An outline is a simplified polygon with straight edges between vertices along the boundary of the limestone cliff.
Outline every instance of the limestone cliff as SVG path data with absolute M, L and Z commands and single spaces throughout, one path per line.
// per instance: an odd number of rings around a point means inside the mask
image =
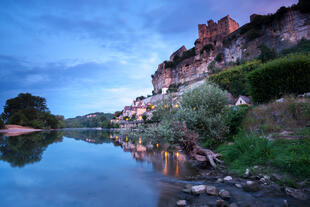
M 229 15 L 220 20 L 216 24 L 213 20 L 208 21 L 208 25 L 202 24 L 198 25 L 198 30 L 199 38 L 196 40 L 194 48 L 188 50 L 183 46 L 178 50 L 172 54 L 169 61 L 165 61 L 159 65 L 157 70 L 152 77 L 152 81 L 155 93 L 160 92 L 160 89 L 168 88 L 172 85 L 178 85 L 190 82 L 194 82 L 203 78 L 214 72 L 214 69 L 220 69 L 234 62 L 243 61 L 255 58 L 259 55 L 258 45 L 264 44 L 270 48 L 274 48 L 278 52 L 294 45 L 303 38 L 310 39 L 310 12 L 302 12 L 294 6 L 290 8 L 281 7 L 275 14 L 262 16 L 255 14 L 251 16 L 251 22 L 239 28 L 238 23 L 229 17 Z

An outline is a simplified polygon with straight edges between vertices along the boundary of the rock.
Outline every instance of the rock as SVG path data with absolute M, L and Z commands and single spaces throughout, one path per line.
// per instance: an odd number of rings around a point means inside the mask
M 302 200 L 307 200 L 308 198 L 308 197 L 305 193 L 300 190 L 288 187 L 286 187 L 285 190 L 286 194 L 291 196 L 297 199 Z
M 287 131 L 284 131 L 279 134 L 279 135 L 283 136 L 287 136 L 291 134 L 291 133 Z
M 258 183 L 253 181 L 247 181 L 243 186 L 243 190 L 249 192 L 256 192 L 260 190 L 260 187 Z
M 232 177 L 230 176 L 226 176 L 224 179 L 224 181 L 231 181 L 232 179 Z
M 231 207 L 237 207 L 239 206 L 235 203 L 232 203 L 228 206 Z
M 281 181 L 282 180 L 282 176 L 279 175 L 275 173 L 273 173 L 272 175 L 272 179 L 273 178 L 276 180 Z
M 176 205 L 179 206 L 186 206 L 187 204 L 186 200 L 180 200 L 178 201 L 177 201 Z
M 214 186 L 206 186 L 206 192 L 207 194 L 217 196 L 218 195 L 218 191 L 216 187 Z
M 242 188 L 242 185 L 238 183 L 237 183 L 234 185 L 238 188 Z
M 250 174 L 250 170 L 247 168 L 245 172 L 245 176 L 248 177 Z
M 219 183 L 223 183 L 225 181 L 221 178 L 218 178 L 216 182 Z
M 223 189 L 219 191 L 219 196 L 222 198 L 226 200 L 230 199 L 231 196 L 230 193 L 226 190 Z
M 216 201 L 216 205 L 217 207 L 221 207 L 224 206 L 225 201 L 221 199 L 217 200 Z
M 184 189 L 182 191 L 186 193 L 191 193 L 192 191 L 192 185 L 190 184 L 186 184 Z
M 281 103 L 284 102 L 284 98 L 281 98 L 276 100 L 277 103 Z
M 205 192 L 206 190 L 206 186 L 204 185 L 195 185 L 197 186 L 192 186 L 192 193 L 198 195 Z

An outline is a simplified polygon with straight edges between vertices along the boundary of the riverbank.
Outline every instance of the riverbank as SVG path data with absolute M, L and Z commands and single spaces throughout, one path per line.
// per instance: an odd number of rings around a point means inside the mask
M 24 134 L 31 133 L 39 131 L 42 131 L 42 129 L 36 129 L 28 127 L 17 125 L 5 125 L 5 129 L 0 129 L 0 133 L 1 133 L 5 136 L 19 136 Z

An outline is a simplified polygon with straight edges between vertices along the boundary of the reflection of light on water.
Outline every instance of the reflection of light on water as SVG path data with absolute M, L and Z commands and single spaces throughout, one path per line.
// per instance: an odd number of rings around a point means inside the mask
M 120 137 L 116 136 L 116 140 L 120 139 L 118 138 Z
M 126 135 L 126 142 L 128 142 L 128 137 Z
M 139 140 L 139 144 L 142 144 L 142 141 L 140 137 Z
M 163 170 L 163 174 L 167 175 L 168 172 L 167 165 L 168 152 L 165 152 L 164 155 L 165 162 L 165 166 Z
M 179 152 L 176 152 L 176 156 L 178 159 L 179 155 Z
M 178 177 L 179 175 L 179 167 L 178 158 L 176 161 L 176 169 L 175 176 Z M 178 157 L 178 153 L 177 151 L 177 155 Z

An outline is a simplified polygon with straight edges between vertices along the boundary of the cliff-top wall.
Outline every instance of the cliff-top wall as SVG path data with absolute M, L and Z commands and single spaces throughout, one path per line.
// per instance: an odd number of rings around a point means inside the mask
M 198 38 L 195 43 L 195 47 L 187 51 L 184 46 L 172 54 L 169 61 L 165 61 L 159 65 L 157 70 L 152 77 L 152 81 L 155 93 L 161 92 L 160 89 L 169 88 L 169 86 L 183 84 L 187 82 L 193 82 L 207 77 L 210 73 L 214 73 L 214 69 L 220 69 L 226 67 L 233 62 L 244 61 L 255 58 L 260 54 L 258 48 L 262 43 L 270 48 L 274 48 L 277 52 L 294 45 L 303 38 L 310 39 L 310 12 L 301 12 L 300 9 L 293 8 L 280 8 L 276 14 L 263 16 L 255 14 L 251 16 L 251 22 L 239 28 L 239 24 L 228 15 L 220 20 L 216 23 L 212 20 L 208 20 L 208 25 L 204 24 L 198 25 Z

